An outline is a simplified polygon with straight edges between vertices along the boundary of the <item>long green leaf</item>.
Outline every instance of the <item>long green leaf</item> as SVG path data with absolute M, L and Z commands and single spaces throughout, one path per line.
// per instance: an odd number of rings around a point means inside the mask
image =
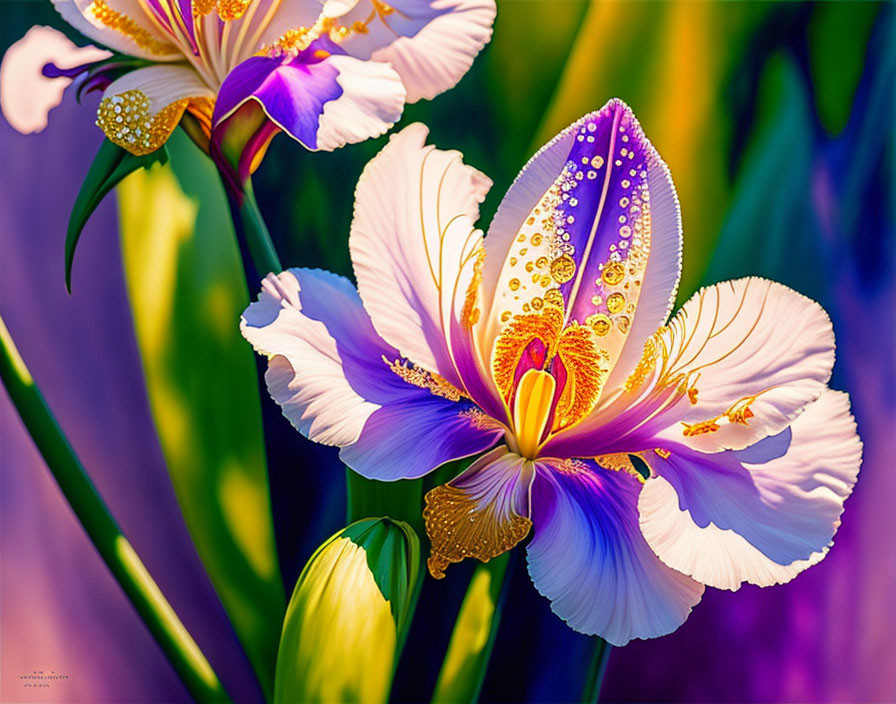
M 20 355 L 4 323 L 0 317 L 0 377 L 25 426 L 83 529 L 189 691 L 198 702 L 225 702 L 229 699 L 212 667 L 180 620 L 113 517 L 58 424 Z
M 477 565 L 459 612 L 433 695 L 432 701 L 436 704 L 477 701 L 482 686 L 499 624 L 503 598 L 508 582 L 506 574 L 511 553 L 505 553 L 486 563 Z
M 251 350 L 238 333 L 238 319 L 249 299 L 221 185 L 212 164 L 179 132 L 171 138 L 172 164 L 134 173 L 119 186 L 122 250 L 127 286 L 151 409 L 174 488 L 190 534 L 267 696 L 272 694 L 276 652 L 285 603 L 274 538 L 255 364 Z
M 147 168 L 156 163 L 165 164 L 168 160 L 168 151 L 164 146 L 152 153 L 144 156 L 135 156 L 106 139 L 102 144 L 82 184 L 71 213 L 67 229 L 65 245 L 65 282 L 67 290 L 71 293 L 71 273 L 75 251 L 84 227 L 90 216 L 106 195 L 128 175 L 141 168 Z

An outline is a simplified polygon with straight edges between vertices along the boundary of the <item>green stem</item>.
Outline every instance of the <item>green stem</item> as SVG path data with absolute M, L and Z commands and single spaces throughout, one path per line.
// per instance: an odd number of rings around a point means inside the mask
M 278 274 L 283 270 L 278 255 L 255 198 L 251 180 L 247 179 L 240 194 L 232 194 L 227 188 L 233 223 L 239 235 L 241 249 L 246 246 L 258 280 L 262 279 L 269 273 Z M 258 281 L 248 280 L 250 292 L 256 291 Z
M 594 704 L 599 701 L 599 696 L 607 666 L 608 658 L 613 647 L 603 639 L 599 637 L 594 637 L 593 651 L 586 680 L 583 689 L 581 699 L 582 704 Z
M 452 702 L 475 702 L 478 698 L 485 676 L 496 636 L 508 583 L 507 575 L 510 553 L 505 553 L 485 563 L 477 564 L 459 612 L 432 698 L 433 703 Z
M 199 702 L 230 702 L 229 698 L 213 669 L 166 599 L 129 542 L 122 533 L 57 423 L 19 353 L 4 323 L 0 317 L 0 375 L 11 399 L 36 445 L 83 528 L 191 694 Z

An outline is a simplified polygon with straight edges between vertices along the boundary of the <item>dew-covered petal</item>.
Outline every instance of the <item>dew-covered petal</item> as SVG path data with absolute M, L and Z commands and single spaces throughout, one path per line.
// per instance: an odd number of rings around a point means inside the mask
M 454 312 L 461 309 L 474 274 L 475 263 L 481 247 L 482 233 L 474 227 L 480 205 L 492 182 L 479 171 L 464 164 L 460 152 L 439 150 L 425 143 L 429 129 L 418 122 L 393 135 L 385 148 L 366 166 L 358 184 L 350 241 L 351 255 L 361 297 L 378 333 L 410 360 L 462 387 L 450 353 L 449 335 Z
M 64 20 L 89 39 L 124 54 L 154 61 L 169 61 L 183 58 L 182 53 L 169 38 L 147 15 L 138 0 L 52 0 L 55 7 Z
M 529 572 L 538 591 L 550 600 L 552 610 L 576 631 L 599 636 L 620 647 L 635 638 L 653 638 L 672 632 L 682 624 L 703 594 L 703 585 L 663 564 L 646 543 L 639 527 L 637 505 L 641 483 L 626 473 L 600 469 L 593 462 L 539 464 L 532 495 L 532 518 L 535 534 L 528 548 Z
M 404 104 L 404 89 L 397 74 L 386 64 L 361 61 L 345 55 L 328 40 L 319 40 L 303 51 L 287 56 L 257 56 L 244 61 L 228 75 L 221 87 L 213 118 L 214 124 L 218 125 L 248 100 L 256 100 L 275 124 L 311 150 L 333 150 L 347 143 L 354 143 L 383 134 L 400 117 Z
M 609 353 L 612 368 L 606 390 L 621 384 L 639 359 L 644 340 L 664 322 L 671 308 L 680 272 L 681 230 L 677 197 L 666 166 L 644 134 L 629 107 L 615 98 L 600 110 L 581 118 L 533 157 L 504 198 L 486 241 L 487 253 L 483 277 L 483 299 L 493 302 L 478 333 L 484 349 L 513 314 L 540 309 L 550 301 L 564 304 L 567 320 L 587 325 L 596 333 L 600 346 Z
M 509 451 L 504 445 L 478 458 L 470 467 L 446 485 L 438 486 L 425 496 L 424 520 L 432 548 L 428 563 L 430 573 L 437 578 L 443 578 L 445 568 L 466 558 L 473 558 L 486 562 L 510 549 L 527 535 L 531 526 L 530 516 L 530 492 L 536 469 L 532 462 Z
M 72 78 L 65 76 L 49 77 L 44 74 L 43 68 L 50 64 L 61 70 L 72 69 L 109 58 L 111 53 L 91 45 L 78 47 L 59 31 L 47 26 L 34 26 L 6 51 L 0 64 L 0 108 L 9 124 L 20 133 L 27 134 L 41 131 L 46 127 L 49 112 L 61 102 L 64 91 L 72 82 Z
M 147 154 L 159 148 L 168 138 L 179 122 L 185 110 L 190 106 L 208 113 L 215 95 L 190 66 L 182 64 L 166 64 L 149 66 L 132 71 L 113 81 L 105 90 L 97 111 L 97 123 L 110 141 L 137 155 Z
M 716 588 L 737 589 L 743 581 L 763 586 L 786 582 L 825 556 L 839 525 L 844 502 L 851 492 L 861 464 L 862 447 L 849 408 L 849 398 L 845 393 L 827 390 L 783 432 L 742 450 L 705 455 L 679 446 L 667 458 L 649 457 L 656 475 L 647 481 L 640 498 L 641 529 L 648 543 L 666 564 Z
M 399 360 L 397 351 L 377 335 L 354 287 L 343 278 L 327 272 L 293 268 L 277 276 L 268 275 L 258 300 L 246 309 L 241 322 L 241 332 L 257 351 L 270 357 L 266 379 L 269 391 L 292 424 L 304 435 L 317 442 L 343 447 L 343 460 L 358 472 L 372 478 L 389 480 L 422 475 L 446 461 L 478 452 L 493 444 L 497 430 L 480 428 L 470 404 L 457 397 L 449 386 L 427 377 L 396 373 L 394 363 Z M 407 378 L 415 378 L 419 386 L 408 382 Z
M 456 85 L 469 69 L 475 57 L 490 39 L 496 12 L 494 0 L 393 0 L 388 4 L 366 0 L 361 0 L 339 19 L 347 28 L 364 23 L 364 31 L 349 33 L 342 45 L 348 53 L 359 58 L 389 63 L 399 74 L 407 90 L 408 102 L 432 98 Z

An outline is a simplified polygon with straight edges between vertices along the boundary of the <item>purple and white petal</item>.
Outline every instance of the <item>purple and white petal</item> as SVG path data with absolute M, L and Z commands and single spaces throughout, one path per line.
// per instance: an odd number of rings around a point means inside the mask
M 425 497 L 426 507 L 423 514 L 427 533 L 433 549 L 427 563 L 430 573 L 437 578 L 442 578 L 446 567 L 467 558 L 473 558 L 486 562 L 510 549 L 527 535 L 531 526 L 530 515 L 530 495 L 536 467 L 531 461 L 512 453 L 503 444 L 473 462 L 468 469 L 449 482 L 430 491 Z
M 629 107 L 615 98 L 600 110 L 579 120 L 532 158 L 506 196 L 486 239 L 487 256 L 484 272 L 484 298 L 493 302 L 479 332 L 484 348 L 511 315 L 541 307 L 547 295 L 562 294 L 568 321 L 576 321 L 593 329 L 601 347 L 609 353 L 612 369 L 604 388 L 610 390 L 624 382 L 641 355 L 644 340 L 664 322 L 672 306 L 680 272 L 681 228 L 677 197 L 666 166 L 644 134 Z
M 275 276 L 271 273 L 264 281 L 257 301 L 251 304 L 242 315 L 240 328 L 243 335 L 259 353 L 270 357 L 266 381 L 271 395 L 297 430 L 314 441 L 337 446 L 349 445 L 357 440 L 368 417 L 381 406 L 365 397 L 366 386 L 356 390 L 346 377 L 350 372 L 360 383 L 366 378 L 375 379 L 380 369 L 388 370 L 378 357 L 393 352 L 375 333 L 353 287 L 347 280 L 326 272 L 301 269 L 292 269 Z
M 247 59 L 228 74 L 221 87 L 213 116 L 213 124 L 218 125 L 248 100 L 256 100 L 275 124 L 311 150 L 333 150 L 347 143 L 354 143 L 383 134 L 400 117 L 404 104 L 404 89 L 397 75 L 388 65 L 361 61 L 345 55 L 328 40 L 319 40 L 300 53 L 283 57 L 257 56 Z
M 342 447 L 342 459 L 356 471 L 371 478 L 390 480 L 422 475 L 444 462 L 478 452 L 494 444 L 500 431 L 484 427 L 469 404 L 434 395 L 429 389 L 410 384 L 392 370 L 390 363 L 400 358 L 397 350 L 378 337 L 354 287 L 346 279 L 326 272 L 294 269 L 265 279 L 259 299 L 245 310 L 241 323 L 241 332 L 257 351 L 270 357 L 266 380 L 269 391 L 295 428 L 314 441 Z
M 700 290 L 648 344 L 641 361 L 625 388 L 606 393 L 587 420 L 552 439 L 545 450 L 564 456 L 591 456 L 597 452 L 608 452 L 607 439 L 624 444 L 627 451 L 664 447 L 669 443 L 681 443 L 705 453 L 729 449 L 742 449 L 765 437 L 781 432 L 825 390 L 834 360 L 834 336 L 829 318 L 820 305 L 783 285 L 753 277 L 723 283 Z
M 407 90 L 407 101 L 412 103 L 422 99 L 431 99 L 456 85 L 469 69 L 475 57 L 491 37 L 496 8 L 494 0 L 393 0 L 388 5 L 362 0 L 356 3 L 326 3 L 332 11 L 343 10 L 340 20 L 348 28 L 356 22 L 366 22 L 366 31 L 349 34 L 342 45 L 348 53 L 359 58 L 389 63 L 399 74 Z M 353 9 L 345 12 L 350 4 Z
M 26 134 L 43 131 L 47 124 L 49 112 L 61 102 L 64 91 L 72 82 L 72 78 L 64 75 L 56 77 L 45 75 L 43 68 L 51 65 L 60 70 L 76 69 L 109 58 L 111 53 L 93 46 L 78 47 L 59 31 L 47 26 L 34 26 L 6 51 L 0 64 L 0 109 L 11 126 L 21 133 Z
M 744 450 L 703 455 L 678 445 L 666 460 L 654 455 L 649 461 L 657 475 L 647 481 L 639 500 L 641 529 L 648 543 L 665 563 L 715 588 L 737 589 L 743 581 L 763 586 L 786 582 L 825 556 L 839 525 L 844 502 L 851 492 L 861 464 L 862 447 L 849 408 L 849 398 L 845 393 L 827 390 L 784 431 Z
M 638 494 L 641 488 L 639 481 L 626 473 L 600 469 L 593 462 L 539 463 L 532 495 L 532 518 L 535 534 L 528 548 L 529 573 L 538 591 L 550 600 L 552 610 L 572 628 L 582 633 L 601 636 L 613 645 L 621 646 L 635 638 L 653 638 L 670 633 L 681 625 L 702 596 L 704 585 L 662 563 L 647 544 L 638 525 Z
M 477 170 L 464 164 L 460 152 L 440 150 L 425 144 L 429 129 L 417 122 L 391 137 L 386 147 L 365 167 L 356 190 L 355 210 L 350 239 L 350 251 L 361 297 L 379 334 L 413 362 L 448 379 L 457 386 L 463 386 L 451 357 L 449 334 L 454 311 L 464 299 L 473 276 L 475 260 L 481 246 L 482 233 L 474 225 L 491 181 Z

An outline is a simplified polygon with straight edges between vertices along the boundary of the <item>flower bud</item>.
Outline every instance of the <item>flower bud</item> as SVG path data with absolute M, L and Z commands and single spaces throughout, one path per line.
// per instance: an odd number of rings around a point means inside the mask
M 388 698 L 394 669 L 418 590 L 420 551 L 418 537 L 407 524 L 387 518 L 359 520 L 328 539 L 311 557 L 300 575 L 286 613 L 277 661 L 274 702 L 385 702 Z

